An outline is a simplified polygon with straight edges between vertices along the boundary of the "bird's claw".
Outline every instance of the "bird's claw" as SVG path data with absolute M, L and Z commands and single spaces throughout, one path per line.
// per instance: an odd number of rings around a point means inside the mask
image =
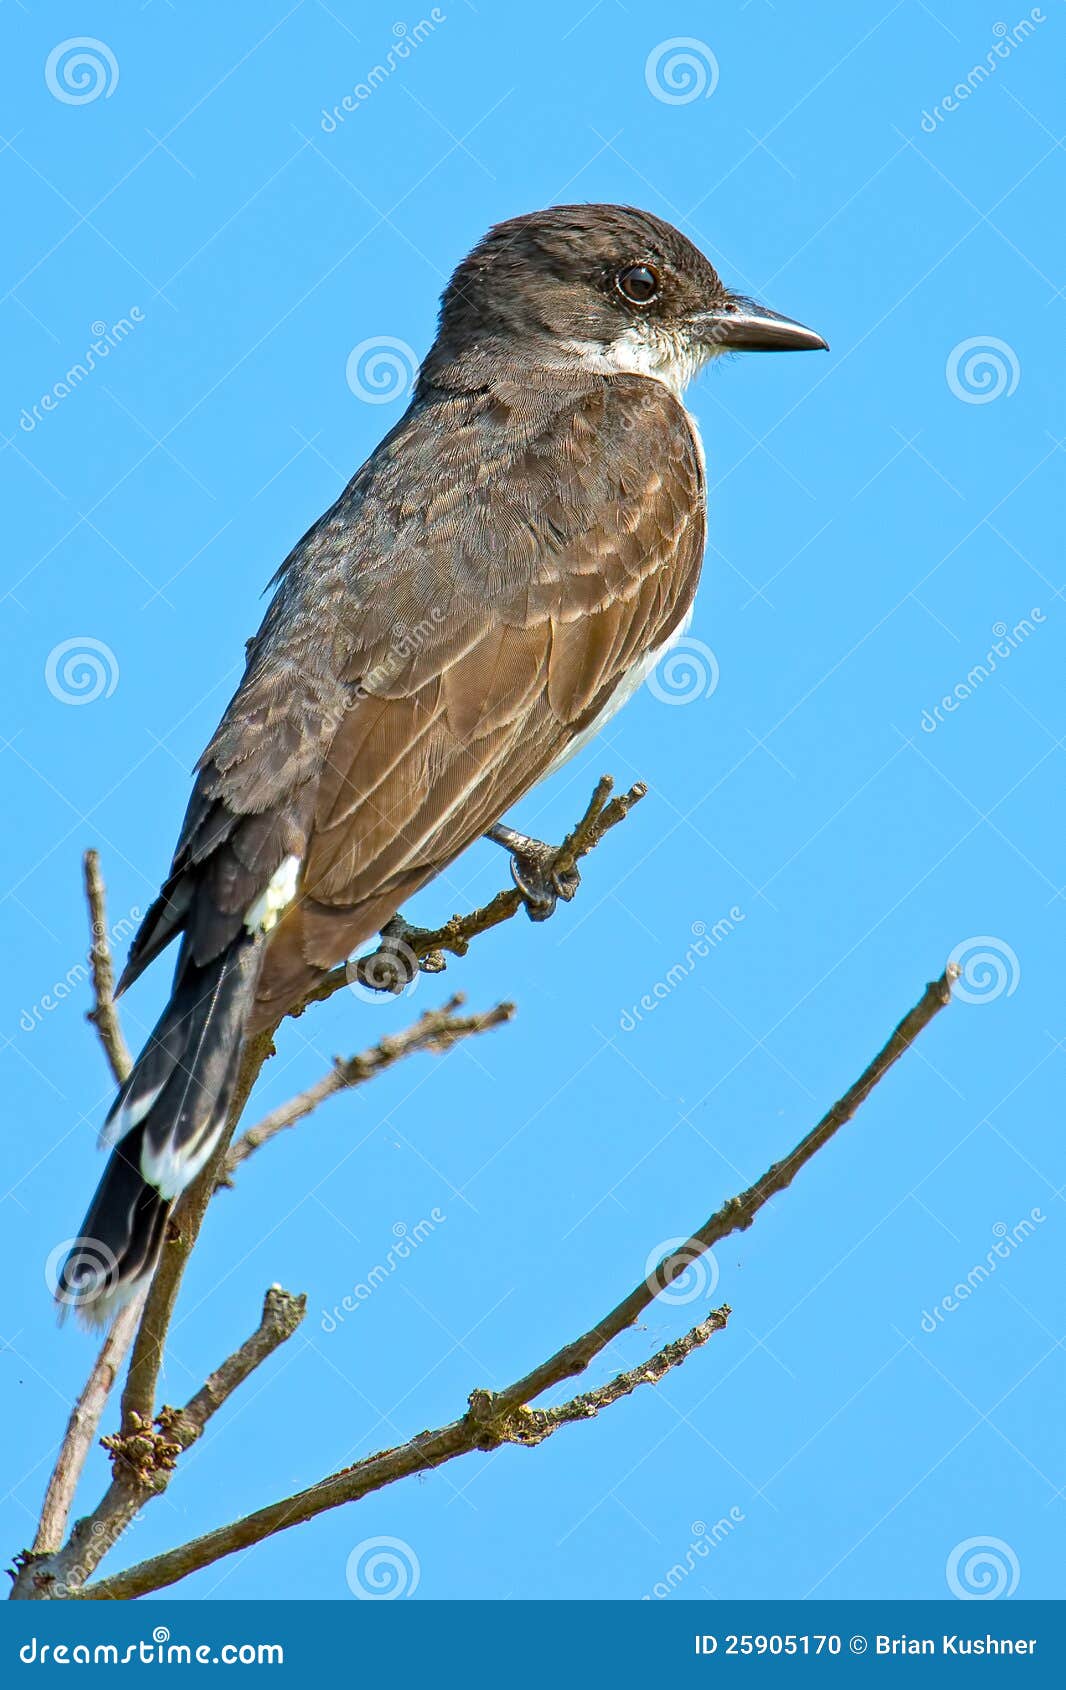
M 576 867 L 560 868 L 556 865 L 556 850 L 540 841 L 530 840 L 525 845 L 510 852 L 511 876 L 522 897 L 529 918 L 537 922 L 546 920 L 554 913 L 558 899 L 568 902 L 573 899 L 580 883 L 580 876 Z
M 562 850 L 519 832 L 500 822 L 488 831 L 485 837 L 505 848 L 509 853 L 512 876 L 530 919 L 539 922 L 547 919 L 554 913 L 559 897 L 565 902 L 572 900 L 580 884 L 580 875 L 572 860 L 565 867 L 560 864 Z

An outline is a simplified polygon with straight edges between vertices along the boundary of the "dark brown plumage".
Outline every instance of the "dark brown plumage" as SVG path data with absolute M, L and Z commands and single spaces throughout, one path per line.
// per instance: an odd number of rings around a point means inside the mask
M 819 338 L 728 294 L 712 267 L 679 232 L 646 213 L 615 207 L 560 207 L 497 226 L 459 267 L 444 296 L 440 328 L 407 413 L 286 561 L 241 684 L 203 758 L 169 877 L 135 940 L 122 984 L 127 985 L 180 933 L 174 996 L 109 1117 L 114 1213 L 103 1182 L 85 1225 L 116 1263 L 103 1277 L 72 1260 L 61 1295 L 100 1318 L 152 1263 L 158 1224 L 146 1249 L 136 1175 L 168 1204 L 209 1156 L 224 1122 L 242 1034 L 274 1023 L 317 978 L 378 931 L 403 902 L 502 817 L 618 699 L 642 663 L 680 629 L 695 594 L 704 543 L 704 479 L 700 447 L 677 390 L 709 355 L 737 344 L 821 345 Z

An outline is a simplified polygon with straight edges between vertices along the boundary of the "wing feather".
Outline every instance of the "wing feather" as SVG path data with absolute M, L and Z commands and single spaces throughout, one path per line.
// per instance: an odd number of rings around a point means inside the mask
M 246 674 L 203 758 L 170 878 L 131 952 L 130 978 L 183 926 L 191 931 L 198 962 L 218 953 L 287 855 L 302 862 L 299 895 L 270 936 L 260 987 L 264 1021 L 381 926 L 392 912 L 521 798 L 600 712 L 638 658 L 662 644 L 691 605 L 703 551 L 702 459 L 686 414 L 666 388 L 645 378 L 526 371 L 477 392 L 422 391 L 406 416 L 281 567 L 278 590 L 249 654 Z

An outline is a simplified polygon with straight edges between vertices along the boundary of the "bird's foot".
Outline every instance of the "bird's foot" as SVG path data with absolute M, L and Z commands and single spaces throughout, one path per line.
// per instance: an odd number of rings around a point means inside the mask
M 350 979 L 371 990 L 398 995 L 408 989 L 420 973 L 436 973 L 445 969 L 445 960 L 439 949 L 429 948 L 426 942 L 432 937 L 428 930 L 410 925 L 398 912 L 380 931 L 378 948 L 369 954 L 349 961 L 347 965 Z
M 512 877 L 522 897 L 529 918 L 534 921 L 544 921 L 553 914 L 559 897 L 566 902 L 572 900 L 580 884 L 580 875 L 573 863 L 559 864 L 559 849 L 512 829 L 501 823 L 489 830 L 485 837 L 505 848 L 510 855 Z

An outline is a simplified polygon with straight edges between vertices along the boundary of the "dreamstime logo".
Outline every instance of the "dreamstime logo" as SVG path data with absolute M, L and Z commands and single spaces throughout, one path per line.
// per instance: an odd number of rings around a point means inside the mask
M 331 108 L 322 107 L 319 125 L 324 133 L 332 134 L 344 123 L 347 115 L 358 111 L 379 87 L 385 84 L 389 79 L 411 55 L 448 17 L 435 5 L 428 18 L 422 17 L 412 27 L 402 20 L 392 24 L 393 41 L 383 60 L 376 63 L 366 72 L 363 80 L 359 82 Z
M 44 1270 L 45 1282 L 56 1301 L 65 1307 L 90 1304 L 105 1293 L 115 1281 L 118 1269 L 117 1259 L 109 1247 L 100 1240 L 86 1235 L 66 1240 L 55 1246 L 46 1259 Z
M 411 1546 L 403 1540 L 388 1535 L 362 1540 L 351 1552 L 346 1563 L 346 1581 L 353 1595 L 362 1600 L 392 1600 L 413 1595 L 420 1582 L 421 1570 L 419 1559 Z
M 89 636 L 77 636 L 58 643 L 49 653 L 45 665 L 45 680 L 50 692 L 60 703 L 79 706 L 112 696 L 118 683 L 119 667 L 115 653 L 106 643 Z
M 144 1517 L 142 1512 L 127 1521 L 124 1516 L 109 1522 L 95 1521 L 90 1525 L 89 1537 L 93 1547 L 92 1562 L 64 1563 L 64 1578 L 50 1585 L 50 1594 L 57 1599 L 75 1597 L 103 1558 L 126 1532 L 137 1527 Z M 94 1664 L 112 1664 L 111 1655 L 99 1657 Z M 169 1632 L 165 1639 L 154 1638 L 156 1642 L 169 1640 Z
M 948 1588 L 956 1598 L 967 1600 L 990 1600 L 1012 1596 L 1018 1586 L 1020 1575 L 1020 1561 L 1011 1546 L 996 1536 L 970 1538 L 956 1545 L 948 1556 L 945 1570 Z
M 422 651 L 445 617 L 445 611 L 439 606 L 433 606 L 429 615 L 414 625 L 397 622 L 393 627 L 389 646 L 383 658 L 364 671 L 359 681 L 351 691 L 348 708 L 354 708 L 366 697 L 375 695 L 391 683 L 413 656 Z
M 951 715 L 998 669 L 998 661 L 1005 661 L 1032 635 L 1036 627 L 1047 620 L 1046 613 L 1039 607 L 1034 607 L 1028 617 L 1022 617 L 1011 629 L 1003 619 L 995 622 L 991 629 L 994 639 L 982 661 L 975 664 L 961 681 L 932 708 L 923 710 L 921 721 L 922 731 L 933 734 L 945 721 L 945 714 Z
M 413 948 L 404 940 L 397 938 L 387 938 L 367 955 L 348 959 L 345 965 L 349 991 L 364 1002 L 381 1002 L 384 996 L 410 996 L 417 987 L 420 977 L 419 960 Z
M 1040 7 L 1035 6 L 1011 28 L 1003 20 L 992 25 L 993 45 L 984 56 L 984 61 L 973 64 L 963 78 L 930 109 L 922 110 L 920 128 L 927 134 L 934 134 L 947 115 L 957 110 L 977 89 L 980 85 L 996 72 L 1001 62 L 1010 58 L 1015 49 L 1034 33 L 1036 27 L 1048 20 Z
M 712 696 L 719 684 L 720 670 L 717 658 L 712 649 L 699 639 L 686 635 L 675 641 L 666 651 L 647 677 L 646 684 L 652 695 L 659 701 L 668 705 L 681 705 Z
M 968 404 L 981 405 L 989 403 L 1004 395 L 1010 397 L 1016 391 L 1020 377 L 1020 365 L 1017 355 L 1008 343 L 994 336 L 978 335 L 959 342 L 949 353 L 945 369 L 948 386 L 954 396 Z
M 662 979 L 655 982 L 653 988 L 620 1014 L 619 1025 L 622 1032 L 630 1032 L 671 995 L 674 990 L 692 975 L 698 962 L 704 959 L 747 918 L 740 906 L 732 906 L 727 916 L 721 918 L 711 927 L 703 920 L 694 921 L 691 925 L 692 941 L 681 960 L 673 964 Z
M 98 367 L 132 333 L 133 327 L 146 321 L 146 314 L 140 306 L 135 305 L 130 308 L 129 313 L 109 325 L 104 319 L 94 320 L 90 326 L 91 341 L 84 352 L 32 406 L 23 408 L 19 418 L 19 428 L 26 433 L 32 433 L 45 417 L 76 391 Z
M 645 1266 L 645 1280 L 648 1287 L 664 1303 L 683 1305 L 712 1296 L 719 1281 L 719 1268 L 712 1251 L 699 1251 L 685 1236 L 664 1241 L 649 1253 Z
M 354 347 L 346 362 L 346 382 L 353 394 L 362 401 L 371 404 L 382 404 L 410 396 L 419 364 L 417 355 L 408 343 L 392 336 L 376 336 L 364 340 Z
M 101 97 L 110 98 L 119 83 L 119 66 L 114 54 L 106 43 L 90 36 L 66 39 L 51 50 L 45 64 L 45 82 L 52 95 L 62 103 L 79 106 L 90 103 Z
M 650 1592 L 644 1594 L 642 1600 L 664 1599 L 670 1596 L 711 1552 L 745 1520 L 746 1516 L 738 1506 L 734 1505 L 727 1516 L 723 1516 L 709 1526 L 701 1518 L 691 1524 L 691 1540 L 684 1559 L 674 1564 L 652 1588 Z
M 686 105 L 700 98 L 710 98 L 718 84 L 720 72 L 716 56 L 706 43 L 696 38 L 678 37 L 660 42 L 649 54 L 645 64 L 645 83 L 652 95 L 662 103 L 670 105 Z
M 376 1263 L 342 1300 L 329 1311 L 323 1308 L 320 1321 L 321 1330 L 328 1335 L 337 1331 L 347 1315 L 356 1311 L 360 1305 L 370 1300 L 375 1291 L 382 1287 L 448 1217 L 436 1205 L 427 1217 L 423 1217 L 412 1227 L 402 1220 L 394 1223 L 391 1230 L 394 1241 L 385 1255 L 384 1261 Z
M 953 996 L 968 1004 L 987 1004 L 1005 995 L 1009 997 L 1013 995 L 1020 981 L 1020 963 L 1017 955 L 1007 942 L 995 936 L 981 935 L 964 940 L 953 949 L 948 961 L 961 971 L 951 986 Z
M 1011 1227 L 1004 1221 L 996 1221 L 991 1229 L 994 1242 L 982 1261 L 975 1263 L 968 1271 L 965 1278 L 956 1282 L 953 1288 L 929 1308 L 923 1309 L 920 1325 L 922 1332 L 934 1334 L 949 1315 L 963 1306 L 998 1270 L 1001 1263 L 1009 1261 L 1020 1245 L 1031 1237 L 1047 1218 L 1038 1206 L 1033 1206 L 1025 1217 Z
M 63 978 L 55 981 L 30 1008 L 21 1009 L 18 1026 L 25 1033 L 33 1032 L 46 1016 L 78 991 L 90 977 L 89 961 L 75 962 Z M 108 933 L 112 946 L 123 943 L 132 935 L 140 921 L 141 913 L 139 906 L 133 906 L 128 916 L 113 923 L 109 930 L 94 927 L 93 936 L 96 943 Z
M 150 1640 L 64 1644 L 57 1646 L 34 1636 L 18 1650 L 20 1662 L 29 1666 L 36 1663 L 115 1668 L 133 1663 L 150 1666 L 154 1663 L 171 1666 L 242 1665 L 280 1666 L 285 1664 L 284 1646 L 278 1643 L 250 1642 L 222 1642 L 191 1644 L 171 1641 L 171 1631 L 165 1624 L 153 1627 Z M 91 1568 L 81 1564 L 66 1567 L 70 1580 L 49 1582 L 49 1597 L 80 1596 L 83 1583 L 97 1565 L 95 1559 Z M 90 1532 L 95 1537 L 102 1536 L 95 1523 Z

